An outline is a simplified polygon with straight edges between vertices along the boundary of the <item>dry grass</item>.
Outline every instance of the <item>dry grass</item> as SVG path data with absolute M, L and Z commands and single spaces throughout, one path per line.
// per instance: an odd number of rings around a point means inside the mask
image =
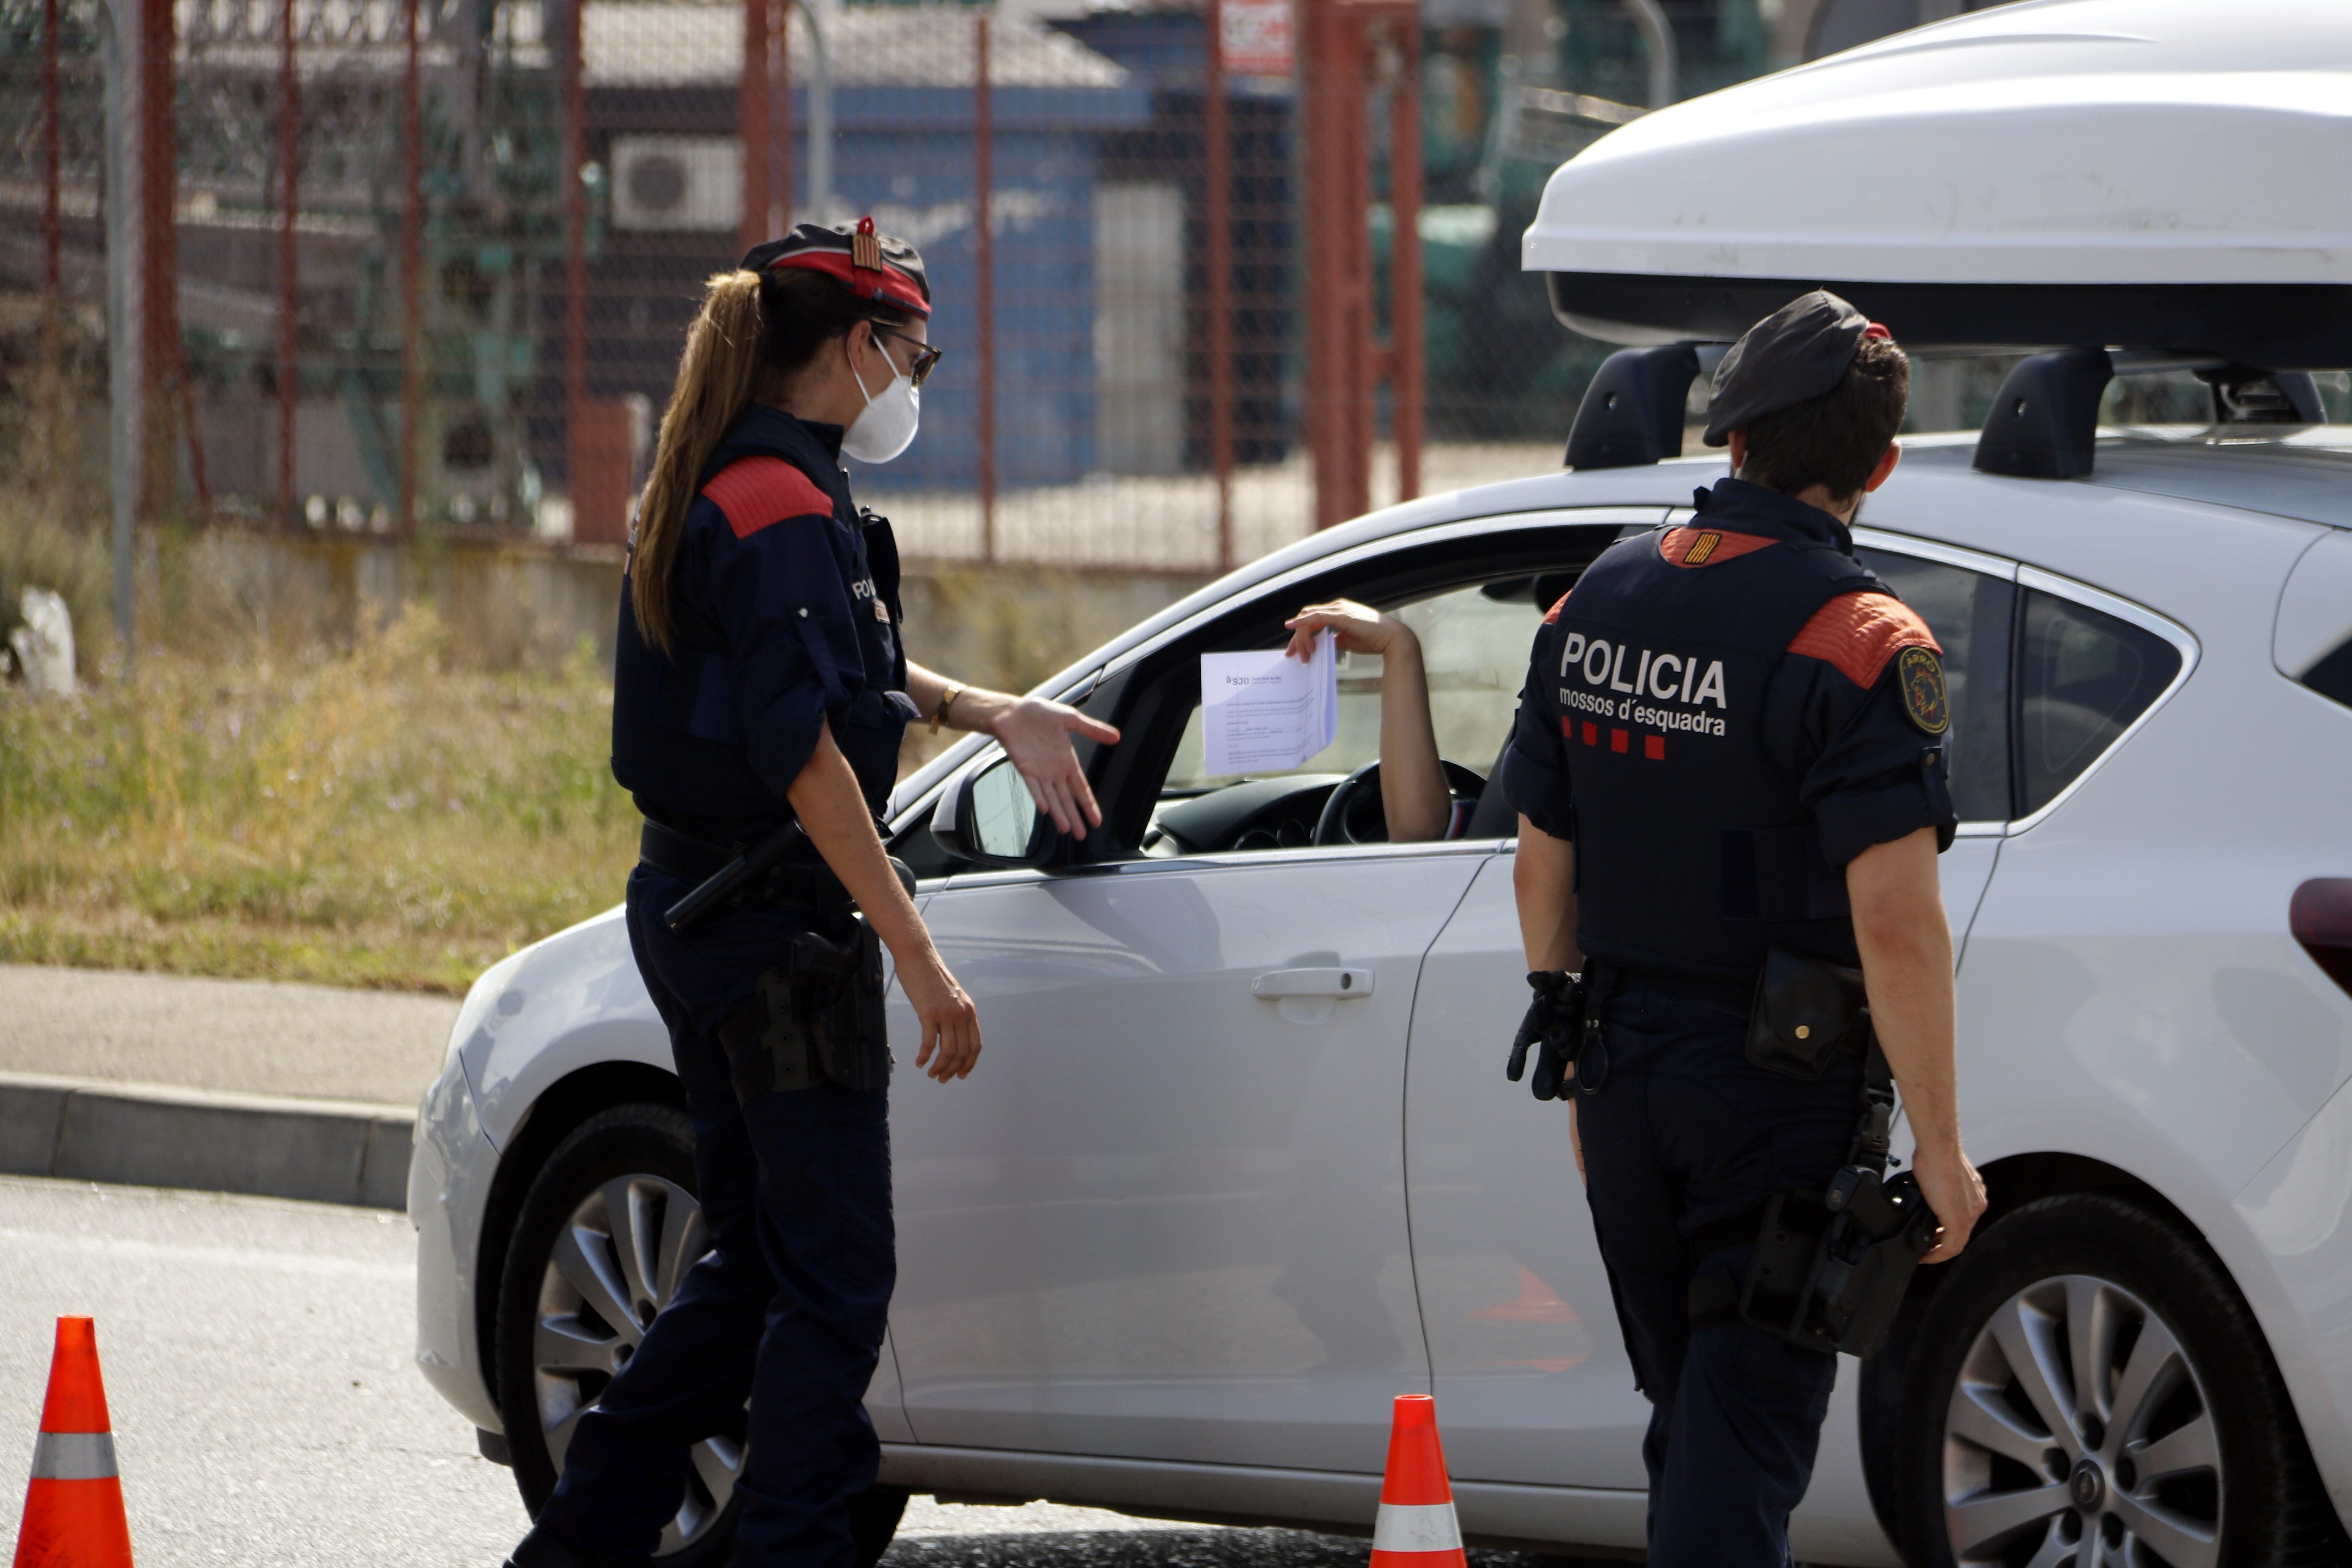
M 515 948 L 616 902 L 633 857 L 636 813 L 609 774 L 610 684 L 586 653 L 559 675 L 494 674 L 446 668 L 441 628 L 428 611 L 413 608 L 345 653 L 271 647 L 255 638 L 230 658 L 165 650 L 142 657 L 136 682 L 103 681 L 76 702 L 33 702 L 20 687 L 0 688 L 0 959 L 460 993 L 481 968 Z

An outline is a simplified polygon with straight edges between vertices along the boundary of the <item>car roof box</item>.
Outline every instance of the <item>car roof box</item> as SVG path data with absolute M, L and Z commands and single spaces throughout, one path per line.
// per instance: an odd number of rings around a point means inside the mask
M 1823 286 L 1843 294 L 1916 351 L 2094 347 L 2171 352 L 2270 372 L 2352 368 L 2352 5 L 2320 0 L 2231 7 L 2201 0 L 2029 0 L 1922 27 L 1643 116 L 1605 136 L 1556 171 L 1523 242 L 1523 266 L 1546 274 L 1555 313 L 1578 331 L 1627 344 L 1727 340 L 1800 292 Z

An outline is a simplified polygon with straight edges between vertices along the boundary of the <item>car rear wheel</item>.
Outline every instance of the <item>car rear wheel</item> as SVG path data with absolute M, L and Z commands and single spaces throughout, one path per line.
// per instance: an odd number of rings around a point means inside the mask
M 636 1349 L 657 1311 L 672 1299 L 687 1272 L 709 1249 L 709 1236 L 696 1199 L 691 1124 L 682 1111 L 662 1105 L 631 1104 L 599 1112 L 564 1139 L 531 1184 L 510 1242 L 499 1298 L 496 1377 L 513 1472 L 527 1508 L 535 1517 L 554 1489 L 576 1422 Z M 744 1425 L 740 1416 L 727 1431 L 694 1446 L 684 1504 L 664 1531 L 656 1559 L 667 1568 L 719 1568 L 730 1555 L 740 1506 L 734 1489 L 744 1458 Z M 888 1547 L 908 1498 L 903 1489 L 877 1487 L 852 1500 L 860 1568 L 870 1568 Z
M 2029 1204 L 1989 1228 L 1951 1267 L 1919 1329 L 1900 1423 L 1899 1499 L 1906 1561 L 1939 1568 L 2234 1568 L 2312 1562 L 2327 1549 L 2331 1519 L 2285 1391 L 2252 1317 L 2214 1259 L 2152 1214 L 2110 1197 L 2071 1194 Z

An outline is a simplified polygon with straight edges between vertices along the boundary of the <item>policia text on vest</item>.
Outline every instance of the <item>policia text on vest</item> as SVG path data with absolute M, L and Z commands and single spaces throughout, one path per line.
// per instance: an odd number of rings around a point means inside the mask
M 1514 880 L 1535 1002 L 1511 1048 L 1511 1077 L 1533 1056 L 1537 1096 L 1563 1099 L 1635 1379 L 1654 1406 L 1643 1450 L 1650 1480 L 1649 1561 L 1658 1568 L 1777 1568 L 1788 1561 L 1787 1520 L 1809 1482 L 1839 1350 L 1874 1348 L 1913 1268 L 1958 1252 L 1985 1202 L 1960 1143 L 1954 1087 L 1951 951 L 1935 868 L 1954 826 L 1943 752 L 1949 718 L 1933 634 L 1853 557 L 1848 521 L 1895 465 L 1908 364 L 1887 335 L 1833 296 L 1816 292 L 1759 322 L 1723 360 L 1712 390 L 1708 442 L 1730 445 L 1735 476 L 1697 495 L 1690 523 L 1620 542 L 1589 567 L 1538 629 L 1501 777 L 1522 822 Z M 1888 1145 L 1897 1088 L 1917 1144 L 1914 1168 L 1889 1178 Z

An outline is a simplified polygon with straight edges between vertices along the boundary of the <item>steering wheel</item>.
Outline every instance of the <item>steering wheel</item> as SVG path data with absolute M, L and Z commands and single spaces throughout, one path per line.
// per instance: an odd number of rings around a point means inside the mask
M 1387 842 L 1387 830 L 1379 791 L 1380 763 L 1376 760 L 1356 770 L 1333 788 L 1320 813 L 1311 841 L 1317 847 Z M 1486 780 L 1469 767 L 1448 760 L 1441 760 L 1440 765 L 1453 798 L 1475 797 L 1486 788 Z

